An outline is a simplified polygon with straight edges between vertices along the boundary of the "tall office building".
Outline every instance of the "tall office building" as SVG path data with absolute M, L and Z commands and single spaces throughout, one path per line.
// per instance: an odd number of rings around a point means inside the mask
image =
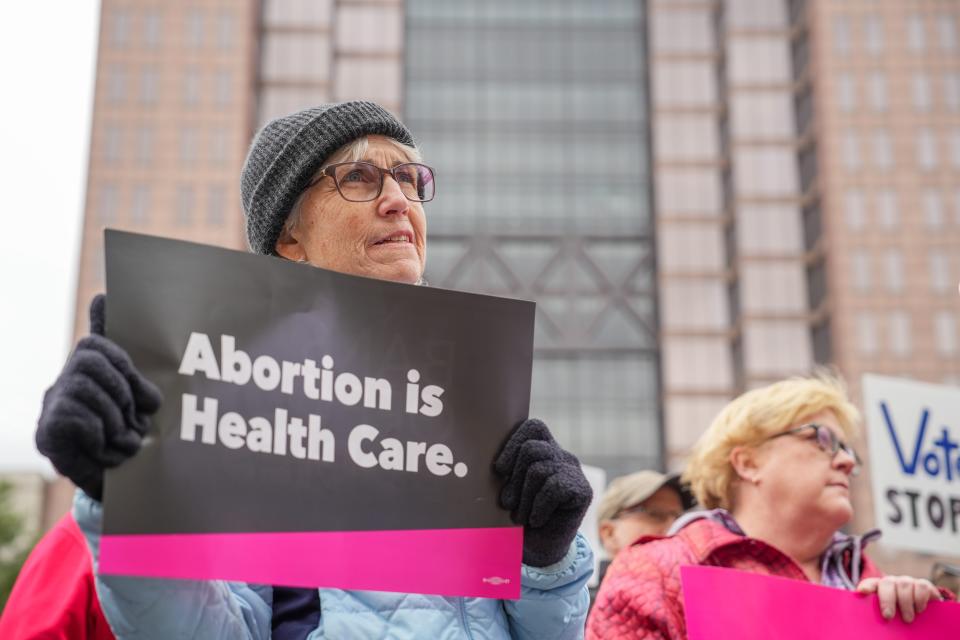
M 689 448 L 720 408 L 740 391 L 808 370 L 816 363 L 836 363 L 858 397 L 860 377 L 865 371 L 960 383 L 955 286 L 960 242 L 960 59 L 957 29 L 960 5 L 950 0 L 533 0 L 285 0 L 205 1 L 103 0 L 89 179 L 77 303 L 77 332 L 84 333 L 87 300 L 102 287 L 101 228 L 111 226 L 241 248 L 243 239 L 237 177 L 251 134 L 269 118 L 317 103 L 359 98 L 376 100 L 404 117 L 438 172 L 438 198 L 428 206 L 430 239 L 427 279 L 436 286 L 535 299 L 538 304 L 531 414 L 545 418 L 565 446 L 614 475 L 638 467 L 680 467 Z M 868 486 L 857 484 L 858 530 L 873 524 Z M 882 554 L 888 569 L 924 571 L 928 564 L 902 554 Z

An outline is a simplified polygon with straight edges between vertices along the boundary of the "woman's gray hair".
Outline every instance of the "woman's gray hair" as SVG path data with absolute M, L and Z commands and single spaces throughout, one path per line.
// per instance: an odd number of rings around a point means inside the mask
M 327 167 L 333 164 L 359 161 L 363 159 L 369 147 L 369 136 L 362 136 L 343 146 L 327 158 L 310 178 L 308 184 L 319 178 Z M 309 189 L 304 189 L 297 198 L 283 226 L 283 232 L 289 233 L 298 227 L 302 211 L 302 207 Z M 421 162 L 422 158 L 419 148 L 402 143 L 390 137 L 386 137 L 385 141 L 405 155 L 409 162 Z

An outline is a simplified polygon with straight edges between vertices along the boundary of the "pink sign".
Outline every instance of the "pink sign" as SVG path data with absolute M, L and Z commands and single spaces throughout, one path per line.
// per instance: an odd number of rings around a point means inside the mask
M 891 621 L 883 620 L 875 595 L 868 596 L 790 579 L 766 576 L 715 567 L 681 567 L 688 640 L 735 638 L 742 640 L 850 640 L 854 638 L 869 638 L 873 640 L 933 640 L 955 638 L 960 627 L 960 603 L 933 602 L 911 624 L 904 623 L 897 614 Z

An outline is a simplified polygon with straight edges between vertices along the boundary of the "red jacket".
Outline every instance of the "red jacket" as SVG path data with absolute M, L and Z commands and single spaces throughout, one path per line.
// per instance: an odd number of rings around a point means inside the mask
M 667 538 L 644 537 L 619 553 L 608 570 L 587 623 L 586 639 L 643 639 L 686 640 L 687 636 L 681 587 L 680 567 L 684 565 L 704 565 L 731 568 L 749 572 L 808 581 L 807 577 L 798 564 L 782 552 L 767 543 L 731 532 L 721 524 L 707 519 L 701 519 L 688 524 L 675 535 Z M 860 578 L 879 577 L 883 575 L 865 555 Z
M 95 590 L 91 556 L 83 536 L 72 516 L 68 513 L 43 537 L 30 554 L 21 571 L 0 618 L 0 638 L 7 640 L 39 639 L 50 640 L 62 639 L 79 640 L 115 640 L 102 612 Z

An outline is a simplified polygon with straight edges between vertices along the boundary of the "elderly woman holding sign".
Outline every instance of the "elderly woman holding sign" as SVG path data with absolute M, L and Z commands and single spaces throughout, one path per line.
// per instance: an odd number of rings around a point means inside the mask
M 644 538 L 621 552 L 609 569 L 588 622 L 588 638 L 651 638 L 680 640 L 687 637 L 680 573 L 682 565 L 717 566 L 805 581 L 876 595 L 884 618 L 892 618 L 896 611 L 908 623 L 942 595 L 928 580 L 884 576 L 863 552 L 866 542 L 876 536 L 876 531 L 860 538 L 840 531 L 851 520 L 850 479 L 860 468 L 859 458 L 849 443 L 856 435 L 859 416 L 838 379 L 823 376 L 791 379 L 743 394 L 722 410 L 695 447 L 685 475 L 699 503 L 710 510 L 690 513 L 675 522 L 668 538 Z
M 575 457 L 560 448 L 542 423 L 529 419 L 512 432 L 492 466 L 502 480 L 501 505 L 524 530 L 522 597 L 517 601 L 332 590 L 292 590 L 222 582 L 197 582 L 98 577 L 98 589 L 107 617 L 120 637 L 266 638 L 271 637 L 352 638 L 581 638 L 588 604 L 586 585 L 592 566 L 592 552 L 577 531 L 592 494 Z M 372 102 L 351 102 L 314 108 L 275 120 L 264 127 L 253 142 L 242 175 L 242 194 L 251 251 L 340 272 L 409 284 L 421 284 L 426 258 L 426 221 L 424 207 L 434 196 L 436 182 L 433 170 L 422 162 L 409 130 L 391 114 Z M 127 354 L 103 335 L 103 298 L 91 307 L 92 334 L 80 342 L 45 399 L 37 436 L 38 448 L 79 487 L 74 510 L 93 550 L 98 549 L 103 471 L 136 454 L 161 399 L 157 389 L 139 373 Z

